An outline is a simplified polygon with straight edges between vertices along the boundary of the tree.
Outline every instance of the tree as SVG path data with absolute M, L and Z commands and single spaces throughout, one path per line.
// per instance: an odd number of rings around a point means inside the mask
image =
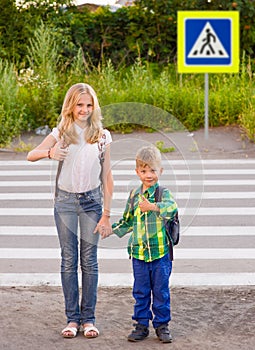
M 19 11 L 16 7 L 15 0 L 1 0 L 0 23 L 0 58 L 4 59 L 8 59 L 9 61 L 14 62 L 18 61 L 24 52 L 24 48 L 22 44 L 23 40 L 22 39 L 25 28 L 25 24 L 22 19 L 19 15 Z

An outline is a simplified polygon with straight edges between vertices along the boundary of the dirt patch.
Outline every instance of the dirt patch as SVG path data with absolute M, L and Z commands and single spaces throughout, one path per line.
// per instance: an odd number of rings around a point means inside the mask
M 178 350 L 192 349 L 199 350 L 253 350 L 255 339 L 254 327 L 255 323 L 255 287 L 213 288 L 172 288 L 172 320 L 169 325 L 174 339 L 172 344 L 160 344 L 151 325 L 149 338 L 140 343 L 129 343 L 126 338 L 132 329 L 132 323 L 133 301 L 131 288 L 99 288 L 97 308 L 97 325 L 100 331 L 100 336 L 95 339 L 85 339 L 81 332 L 75 339 L 64 339 L 59 335 L 65 324 L 65 320 L 62 291 L 59 287 L 41 287 L 0 287 L 2 328 L 1 349 L 16 350 L 42 350 L 66 349 L 70 350 L 91 349 L 139 349 L 154 350 L 160 346 Z
M 134 132 L 130 134 L 124 134 L 112 133 L 113 141 L 117 143 L 117 147 L 112 146 L 112 155 L 119 158 L 129 150 L 128 154 L 132 154 L 132 146 L 135 152 L 140 144 L 139 141 L 147 141 L 154 144 L 158 141 L 164 141 L 166 147 L 173 146 L 169 141 L 173 140 L 177 142 L 174 145 L 177 150 L 173 153 L 167 153 L 163 155 L 170 158 L 178 156 L 178 144 L 181 145 L 182 150 L 186 150 L 186 156 L 193 158 L 195 152 L 199 152 L 202 159 L 203 158 L 247 158 L 255 156 L 255 144 L 249 141 L 242 130 L 242 129 L 237 126 L 226 126 L 222 127 L 209 128 L 207 139 L 203 128 L 190 133 L 185 131 L 181 136 L 177 134 L 173 133 L 156 132 L 152 133 L 141 132 Z M 0 149 L 0 159 L 24 159 L 29 149 L 31 149 L 37 145 L 43 140 L 45 136 L 35 134 L 35 132 L 31 132 L 29 133 L 25 133 L 18 138 L 14 139 L 10 147 L 6 149 Z M 134 144 L 119 143 L 117 142 L 125 139 L 130 139 L 135 141 Z M 127 150 L 126 147 L 131 148 Z

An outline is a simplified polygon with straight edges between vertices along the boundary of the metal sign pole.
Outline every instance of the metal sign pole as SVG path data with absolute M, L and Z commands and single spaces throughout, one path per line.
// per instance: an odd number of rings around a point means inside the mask
M 205 73 L 205 94 L 204 99 L 205 109 L 204 124 L 205 138 L 207 141 L 208 137 L 208 127 L 209 121 L 208 123 L 209 117 L 208 118 L 209 112 L 209 101 L 208 103 L 209 97 L 209 77 L 208 73 Z

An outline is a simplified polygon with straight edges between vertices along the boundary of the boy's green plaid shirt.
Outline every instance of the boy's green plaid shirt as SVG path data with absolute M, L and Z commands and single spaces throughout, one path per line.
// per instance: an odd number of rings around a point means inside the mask
M 150 211 L 146 213 L 142 213 L 138 205 L 141 200 L 141 195 L 144 195 L 151 203 L 155 203 L 155 189 L 159 186 L 157 182 L 156 184 L 148 189 L 142 194 L 142 186 L 138 187 L 135 191 L 130 194 L 123 215 L 123 217 L 119 222 L 112 224 L 113 232 L 120 237 L 122 237 L 129 232 L 133 231 L 129 239 L 128 246 L 128 251 L 129 255 L 137 259 L 149 262 L 161 258 L 169 252 L 168 242 L 164 225 L 164 221 L 163 218 L 168 219 L 172 219 L 177 211 L 177 205 L 170 191 L 164 188 L 161 201 L 156 204 L 160 210 L 159 212 L 154 211 Z M 134 205 L 132 211 L 131 204 L 131 196 L 135 196 L 133 201 Z

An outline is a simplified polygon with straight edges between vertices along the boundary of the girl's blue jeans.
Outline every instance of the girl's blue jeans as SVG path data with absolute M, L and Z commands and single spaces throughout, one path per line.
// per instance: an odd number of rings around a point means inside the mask
M 55 198 L 54 215 L 56 225 L 61 249 L 61 279 L 65 302 L 65 308 L 67 319 L 67 323 L 74 322 L 78 324 L 90 323 L 94 324 L 95 320 L 95 309 L 97 297 L 98 274 L 97 247 L 99 235 L 93 232 L 102 214 L 102 197 L 100 187 L 96 189 L 80 194 L 66 192 L 59 189 L 57 197 Z M 82 282 L 81 302 L 79 304 L 78 262 L 80 258 L 80 262 Z M 78 235 L 78 224 L 80 229 Z
M 133 292 L 133 296 L 135 300 L 133 320 L 135 320 L 139 323 L 147 327 L 149 326 L 149 320 L 152 320 L 153 327 L 156 328 L 163 324 L 167 324 L 171 320 L 170 299 L 169 279 L 172 271 L 172 261 L 170 261 L 169 254 L 167 254 L 163 257 L 150 262 L 144 262 L 143 260 L 139 260 L 135 258 L 132 259 L 134 279 Z

